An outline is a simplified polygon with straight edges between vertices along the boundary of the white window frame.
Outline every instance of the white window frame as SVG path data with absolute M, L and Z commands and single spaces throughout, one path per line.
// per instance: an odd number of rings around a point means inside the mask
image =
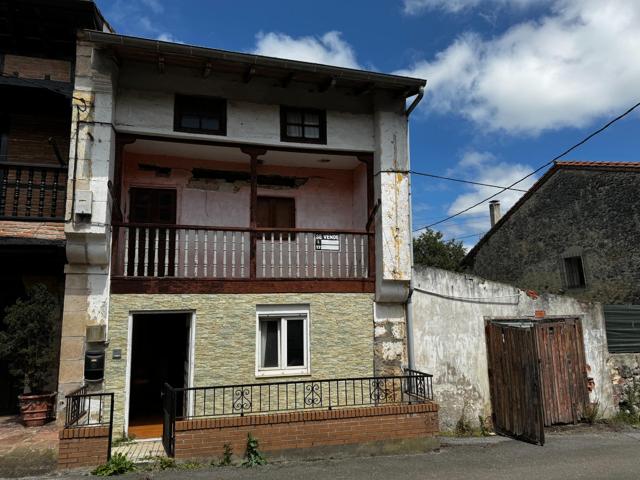
M 255 373 L 256 377 L 275 377 L 311 375 L 310 362 L 310 311 L 308 305 L 258 305 L 256 309 L 256 326 Z M 271 367 L 265 368 L 261 367 L 261 343 L 260 320 L 269 318 L 278 319 L 303 319 L 303 345 L 304 351 L 303 356 L 304 362 L 304 366 L 286 367 L 287 361 L 286 355 L 287 327 L 286 322 L 280 321 L 278 325 L 278 367 Z

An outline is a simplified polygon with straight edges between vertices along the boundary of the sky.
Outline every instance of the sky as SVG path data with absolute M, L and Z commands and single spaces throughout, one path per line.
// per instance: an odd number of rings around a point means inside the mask
M 544 164 L 640 100 L 640 0 L 328 0 L 318 1 L 266 0 L 97 0 L 99 7 L 118 33 L 216 48 L 420 77 L 428 81 L 424 98 L 411 117 L 410 132 L 412 170 L 498 185 L 509 185 Z M 413 176 L 412 189 L 414 230 L 443 219 L 495 193 L 497 189 Z M 569 155 L 563 160 L 598 161 L 640 161 L 640 108 Z M 487 203 L 435 227 L 447 240 L 457 238 L 470 248 L 490 226 Z M 506 191 L 498 196 L 504 212 L 517 201 L 522 192 Z M 545 170 L 516 186 L 526 191 Z

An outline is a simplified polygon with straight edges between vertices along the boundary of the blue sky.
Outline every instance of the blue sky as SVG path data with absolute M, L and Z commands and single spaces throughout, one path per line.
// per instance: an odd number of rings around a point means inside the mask
M 501 185 L 509 184 L 533 170 L 640 100 L 640 3 L 636 0 L 422 0 L 326 0 L 319 2 L 280 0 L 207 0 L 96 0 L 103 12 L 119 33 L 226 49 L 416 76 L 428 79 L 427 94 L 411 120 L 411 157 L 414 170 Z M 414 228 L 437 221 L 494 193 L 495 189 L 413 177 Z M 635 112 L 565 158 L 577 160 L 637 161 L 640 144 L 639 115 Z M 446 238 L 462 238 L 466 246 L 472 246 L 489 226 L 487 204 L 438 226 Z M 505 210 L 517 200 L 519 192 L 506 192 L 499 197 Z M 536 179 L 532 178 L 518 186 L 527 189 Z

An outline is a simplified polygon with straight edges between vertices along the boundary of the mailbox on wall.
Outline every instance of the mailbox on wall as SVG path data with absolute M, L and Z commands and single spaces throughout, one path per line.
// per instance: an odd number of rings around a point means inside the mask
M 103 380 L 104 376 L 104 365 L 105 355 L 104 351 L 88 351 L 85 355 L 85 366 L 84 377 L 87 382 L 99 382 Z

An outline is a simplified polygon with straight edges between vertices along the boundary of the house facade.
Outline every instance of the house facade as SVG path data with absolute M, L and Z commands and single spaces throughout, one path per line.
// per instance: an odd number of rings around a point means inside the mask
M 65 239 L 64 230 L 69 147 L 71 134 L 71 99 L 74 82 L 76 31 L 81 28 L 103 29 L 106 24 L 92 2 L 72 0 L 52 3 L 34 0 L 0 2 L 0 23 L 3 29 L 0 39 L 0 175 L 0 302 L 0 329 L 5 309 L 26 293 L 27 288 L 35 283 L 43 283 L 62 300 L 64 292 Z M 16 413 L 17 397 L 22 391 L 10 374 L 5 363 L 0 360 L 0 414 Z M 51 391 L 56 390 L 57 364 L 51 373 Z M 59 341 L 60 330 L 51 334 Z
M 183 388 L 396 375 L 406 363 L 406 305 L 411 275 L 411 228 L 408 133 L 407 97 L 422 98 L 423 80 L 134 38 L 95 30 L 83 31 L 77 47 L 72 128 L 79 132 L 70 149 L 67 203 L 71 220 L 65 224 L 67 264 L 59 391 L 66 394 L 87 383 L 95 390 L 115 392 L 113 432 L 156 437 L 162 432 L 162 385 Z

